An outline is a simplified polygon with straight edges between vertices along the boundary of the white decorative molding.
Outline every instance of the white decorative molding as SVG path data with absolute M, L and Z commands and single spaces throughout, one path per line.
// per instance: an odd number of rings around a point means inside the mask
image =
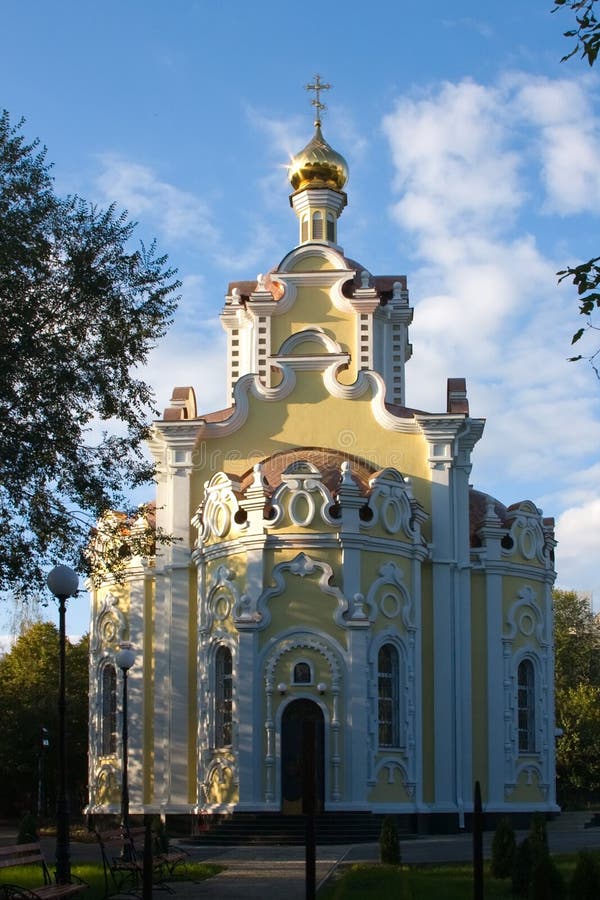
M 505 640 L 513 642 L 519 632 L 524 635 L 529 630 L 528 636 L 533 636 L 539 648 L 546 648 L 549 644 L 549 637 L 547 633 L 547 623 L 538 602 L 538 595 L 530 585 L 525 585 L 518 593 L 516 598 L 511 605 L 508 612 L 503 636 Z M 530 620 L 531 626 L 524 626 L 524 619 Z
M 91 655 L 98 653 L 101 648 L 110 647 L 115 648 L 125 637 L 127 625 L 125 617 L 119 606 L 119 600 L 114 594 L 108 593 L 104 599 L 93 624 L 93 635 L 90 647 Z
M 239 484 L 235 482 L 224 472 L 217 472 L 205 485 L 203 502 L 192 519 L 192 523 L 199 531 L 197 546 L 200 546 L 211 539 L 221 541 L 229 534 L 234 520 L 234 516 L 239 507 L 235 491 L 239 491 Z
M 530 585 L 524 585 L 519 592 L 508 610 L 504 624 L 502 637 L 503 657 L 504 715 L 504 795 L 506 799 L 515 791 L 521 772 L 537 772 L 539 785 L 544 798 L 548 798 L 551 779 L 549 745 L 555 738 L 550 732 L 553 721 L 553 711 L 550 707 L 551 691 L 552 653 L 549 623 L 539 603 L 538 596 Z M 520 753 L 518 738 L 518 671 L 520 663 L 526 659 L 530 661 L 534 670 L 534 709 L 535 749 L 528 753 Z
M 274 799 L 274 785 L 276 781 L 275 724 L 273 717 L 273 694 L 276 689 L 274 682 L 275 669 L 279 661 L 285 654 L 300 650 L 310 649 L 322 655 L 328 664 L 331 682 L 331 686 L 328 690 L 331 696 L 331 707 L 329 725 L 331 738 L 329 763 L 331 767 L 330 797 L 333 802 L 337 802 L 341 799 L 340 788 L 340 734 L 341 724 L 339 716 L 339 700 L 342 683 L 341 663 L 336 653 L 324 640 L 305 633 L 298 633 L 279 640 L 274 647 L 270 647 L 265 660 L 264 673 L 266 700 L 266 711 L 264 724 L 266 735 L 265 771 L 266 777 L 265 802 L 270 804 Z M 319 704 L 324 712 L 324 720 L 327 725 L 326 707 L 312 693 L 305 695 Z
M 390 561 L 379 568 L 379 577 L 370 586 L 367 596 L 367 602 L 375 617 L 377 608 L 387 619 L 395 618 L 400 622 L 407 633 L 415 632 L 414 615 L 414 606 L 407 588 L 404 583 L 404 575 L 402 571 L 394 562 Z M 386 608 L 386 597 L 393 597 L 395 613 L 390 614 L 390 610 Z
M 412 621 L 412 616 L 407 609 L 405 617 L 409 624 L 403 636 L 397 626 L 390 625 L 378 634 L 370 646 L 368 655 L 369 673 L 369 689 L 368 693 L 369 707 L 368 742 L 367 746 L 369 783 L 376 784 L 378 765 L 375 761 L 380 753 L 389 753 L 387 748 L 379 749 L 378 736 L 378 654 L 382 645 L 391 644 L 397 649 L 399 665 L 399 699 L 400 744 L 391 758 L 397 761 L 402 758 L 405 762 L 407 783 L 416 784 L 417 776 L 417 703 L 416 664 L 416 628 Z M 373 597 L 376 592 L 373 588 L 386 584 L 386 578 L 398 583 L 397 573 L 393 573 L 384 565 L 380 571 L 386 570 L 385 574 L 372 587 Z
M 512 541 L 512 546 L 502 546 L 502 558 L 509 558 L 519 552 L 521 556 L 531 564 L 539 563 L 546 568 L 552 568 L 551 552 L 555 543 L 552 535 L 548 535 L 544 526 L 542 512 L 530 501 L 525 501 L 508 510 L 508 520 L 510 524 L 509 534 Z
M 321 520 L 312 526 L 320 529 L 323 523 L 332 527 L 340 522 L 328 513 L 335 501 L 329 490 L 322 482 L 322 475 L 317 467 L 303 460 L 298 460 L 287 467 L 282 475 L 282 482 L 271 498 L 273 517 L 265 521 L 265 528 L 270 529 L 279 527 L 287 515 L 295 527 L 311 527 L 318 512 Z
M 229 617 L 234 609 L 236 609 L 240 601 L 240 591 L 235 582 L 235 573 L 224 565 L 219 565 L 216 570 L 208 586 L 206 598 L 199 603 L 199 631 L 204 632 L 210 632 L 216 623 L 224 623 Z
M 410 540 L 415 540 L 420 532 L 414 526 L 414 502 L 409 482 L 394 468 L 386 468 L 372 477 L 369 481 L 371 492 L 368 502 L 368 507 L 374 515 L 370 521 L 363 521 L 362 529 L 371 529 L 379 523 L 389 535 L 396 535 L 402 530 Z
M 271 575 L 274 585 L 264 591 L 255 603 L 249 602 L 245 611 L 248 621 L 254 622 L 254 627 L 262 630 L 270 624 L 271 616 L 269 605 L 274 598 L 283 594 L 286 589 L 286 573 L 300 578 L 318 576 L 317 586 L 323 593 L 332 597 L 336 602 L 336 608 L 333 617 L 335 622 L 342 627 L 347 627 L 346 615 L 349 610 L 349 602 L 338 587 L 333 586 L 329 583 L 333 578 L 333 569 L 328 563 L 312 559 L 302 551 L 292 560 L 281 563 L 273 568 Z
M 209 794 L 211 785 L 216 775 L 219 785 L 224 785 L 228 783 L 225 775 L 226 771 L 231 771 L 231 782 L 235 787 L 239 782 L 239 776 L 237 764 L 234 757 L 219 754 L 213 757 L 207 767 L 206 771 L 206 775 L 200 786 L 201 796 L 203 800 L 203 808 L 214 813 L 220 811 L 228 811 L 231 805 L 229 802 L 217 804 L 209 800 Z
M 325 351 L 330 354 L 344 355 L 344 351 L 340 344 L 326 333 L 323 328 L 312 327 L 293 334 L 285 340 L 275 355 L 285 357 L 291 355 L 293 350 L 304 343 L 309 342 L 316 343 L 322 346 Z
M 396 774 L 399 773 L 400 777 L 400 782 L 405 789 L 410 800 L 414 800 L 416 789 L 416 782 L 410 779 L 406 766 L 397 758 L 389 756 L 380 760 L 377 765 L 374 774 L 374 784 L 378 781 L 379 775 L 382 770 L 387 770 L 386 785 L 394 785 L 396 782 Z

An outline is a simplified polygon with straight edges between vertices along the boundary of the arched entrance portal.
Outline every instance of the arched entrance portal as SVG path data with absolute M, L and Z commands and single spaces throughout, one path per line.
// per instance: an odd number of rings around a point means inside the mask
M 305 722 L 310 733 L 314 733 L 314 762 L 316 811 L 323 810 L 324 792 L 324 720 L 322 711 L 315 702 L 305 699 L 298 699 L 290 703 L 284 710 L 281 723 L 281 770 L 282 812 L 288 814 L 300 814 L 302 810 L 302 799 L 306 744 Z

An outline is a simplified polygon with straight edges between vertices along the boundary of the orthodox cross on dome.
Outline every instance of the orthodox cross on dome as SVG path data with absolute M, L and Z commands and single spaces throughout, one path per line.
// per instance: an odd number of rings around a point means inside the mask
M 320 97 L 320 92 L 332 88 L 331 84 L 321 82 L 319 74 L 315 74 L 315 79 L 313 84 L 306 84 L 305 87 L 306 91 L 315 91 L 315 96 L 311 101 L 312 105 L 316 108 L 316 112 L 315 127 L 320 127 L 321 123 L 321 111 L 326 109 L 326 105 L 321 102 Z

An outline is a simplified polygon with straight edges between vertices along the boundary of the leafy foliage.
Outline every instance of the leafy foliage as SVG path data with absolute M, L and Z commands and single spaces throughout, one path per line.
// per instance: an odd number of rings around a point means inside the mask
M 581 58 L 586 58 L 590 66 L 594 65 L 600 49 L 600 24 L 595 14 L 596 0 L 554 0 L 553 13 L 566 8 L 575 14 L 575 26 L 564 32 L 565 37 L 576 39 L 576 43 L 570 52 L 565 55 L 561 61 L 566 61 L 581 51 Z M 562 270 L 557 273 L 560 282 L 566 278 L 571 279 L 577 290 L 580 302 L 579 313 L 587 318 L 587 324 L 575 332 L 572 338 L 572 344 L 576 344 L 589 329 L 598 330 L 591 315 L 600 305 L 600 257 L 595 257 L 585 262 Z M 589 360 L 596 374 L 600 379 L 600 369 L 596 361 L 600 352 L 600 348 L 588 356 L 581 354 L 569 358 L 571 362 L 585 358 Z
M 567 804 L 600 789 L 600 652 L 600 626 L 592 611 L 587 598 L 575 592 L 555 590 L 553 594 L 554 604 L 555 684 L 556 724 L 563 732 L 557 743 L 557 774 L 560 803 Z
M 531 878 L 529 893 L 530 900 L 563 900 L 567 896 L 565 882 L 561 873 L 552 859 L 549 855 L 543 855 L 534 866 Z
M 2 724 L 2 740 L 0 744 L 0 783 L 4 786 L 0 795 L 0 811 L 5 815 L 17 812 L 31 812 L 36 808 L 40 753 L 44 753 L 45 783 L 47 793 L 45 806 L 51 811 L 54 803 L 53 789 L 56 783 L 58 731 L 58 686 L 59 640 L 58 630 L 52 623 L 38 622 L 29 627 L 17 640 L 10 652 L 0 658 L 0 720 Z M 67 744 L 69 783 L 72 809 L 81 808 L 87 780 L 88 688 L 88 639 L 84 638 L 74 646 L 67 642 L 66 653 L 67 723 L 68 735 Z M 41 748 L 41 727 L 48 729 L 49 746 L 46 751 Z
M 600 307 L 600 257 L 595 257 L 582 264 L 562 270 L 557 273 L 560 282 L 569 277 L 577 289 L 579 297 L 579 310 L 580 314 L 587 317 L 587 324 L 576 331 L 572 338 L 572 344 L 577 343 L 589 329 L 600 330 L 594 323 L 592 316 L 593 312 Z M 598 377 L 600 377 L 600 370 L 596 362 L 600 349 L 585 358 L 589 359 Z M 570 361 L 577 361 L 583 358 L 583 353 L 570 358 Z
M 57 197 L 45 152 L 37 141 L 27 144 L 21 130 L 22 122 L 13 127 L 6 111 L 0 119 L 0 403 L 0 590 L 40 584 L 44 566 L 58 559 L 72 562 L 78 569 L 91 522 L 111 508 L 123 507 L 123 491 L 146 481 L 153 473 L 142 451 L 153 400 L 151 388 L 135 375 L 135 368 L 146 362 L 149 351 L 166 331 L 176 305 L 174 271 L 166 267 L 166 257 L 156 255 L 155 245 L 132 250 L 130 245 L 135 225 L 112 206 L 103 211 L 75 196 Z M 94 431 L 110 421 L 113 432 L 94 437 Z M 114 434 L 114 423 L 120 423 L 120 435 Z
M 577 856 L 577 860 L 570 885 L 570 896 L 579 900 L 596 900 L 600 895 L 600 864 L 596 856 L 587 851 L 580 851 Z
M 88 571 L 93 582 L 99 585 L 109 574 L 118 581 L 123 577 L 133 557 L 148 558 L 154 555 L 157 541 L 164 545 L 175 543 L 175 538 L 156 525 L 155 509 L 153 504 L 141 505 L 133 514 L 118 513 L 111 511 L 105 513 L 91 532 L 90 540 L 83 551 Z
M 576 43 L 572 50 L 561 59 L 565 62 L 581 50 L 581 58 L 585 58 L 591 67 L 595 62 L 600 48 L 600 23 L 596 18 L 594 9 L 596 0 L 555 0 L 554 12 L 565 8 L 575 12 L 576 27 L 572 28 L 563 33 L 565 37 L 576 39 Z

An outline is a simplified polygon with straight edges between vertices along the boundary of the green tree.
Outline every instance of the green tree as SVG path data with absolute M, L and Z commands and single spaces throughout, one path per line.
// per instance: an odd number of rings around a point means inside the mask
M 557 773 L 559 798 L 562 804 L 569 804 L 600 790 L 600 626 L 586 597 L 575 592 L 555 590 L 553 594 L 554 604 L 555 688 L 556 724 L 563 732 L 557 743 Z
M 45 784 L 47 810 L 52 811 L 55 800 L 54 788 L 57 780 L 58 704 L 58 673 L 59 639 L 58 630 L 52 623 L 39 622 L 32 625 L 21 634 L 10 651 L 0 658 L 0 720 L 2 724 L 2 739 L 0 743 L 0 810 L 5 815 L 37 810 L 37 802 L 40 752 L 44 754 Z M 81 808 L 87 782 L 88 710 L 88 638 L 84 638 L 76 644 L 66 643 L 67 741 L 69 788 L 73 812 Z M 41 728 L 47 728 L 49 745 L 45 751 L 41 746 Z
M 600 24 L 595 14 L 596 0 L 554 0 L 553 12 L 566 9 L 574 13 L 575 24 L 564 33 L 565 37 L 575 38 L 575 45 L 561 60 L 566 61 L 578 53 L 587 60 L 590 66 L 594 65 L 600 49 Z M 589 329 L 598 330 L 591 315 L 600 307 L 600 256 L 596 256 L 585 262 L 567 268 L 558 272 L 559 281 L 570 278 L 577 289 L 579 300 L 579 313 L 587 318 L 586 324 L 575 332 L 572 338 L 572 344 L 576 344 Z M 600 379 L 600 367 L 596 361 L 600 353 L 600 348 L 587 357 L 596 373 Z M 584 358 L 582 353 L 570 359 L 576 361 Z
M 553 593 L 554 615 L 555 677 L 556 689 L 560 690 L 575 687 L 582 683 L 600 686 L 600 624 L 594 614 L 588 597 L 584 594 L 565 590 L 555 589 Z
M 591 67 L 595 62 L 600 48 L 600 24 L 595 15 L 595 6 L 596 0 L 554 0 L 554 12 L 565 9 L 572 11 L 575 15 L 575 25 L 564 33 L 565 37 L 577 39 L 575 45 L 570 52 L 563 57 L 563 62 L 580 52 L 581 58 L 585 58 Z
M 112 206 L 103 211 L 75 196 L 59 197 L 55 192 L 46 153 L 37 140 L 27 144 L 20 123 L 12 127 L 7 111 L 0 118 L 0 399 L 0 590 L 34 587 L 42 582 L 44 567 L 60 558 L 82 569 L 81 551 L 87 541 L 90 524 L 108 510 L 124 506 L 124 491 L 148 479 L 153 474 L 142 450 L 154 401 L 150 386 L 135 375 L 135 368 L 145 363 L 150 349 L 166 331 L 176 305 L 174 271 L 166 267 L 166 256 L 157 256 L 154 245 L 132 250 L 131 241 L 135 225 Z M 99 430 L 109 422 L 113 432 L 94 439 L 93 428 Z

